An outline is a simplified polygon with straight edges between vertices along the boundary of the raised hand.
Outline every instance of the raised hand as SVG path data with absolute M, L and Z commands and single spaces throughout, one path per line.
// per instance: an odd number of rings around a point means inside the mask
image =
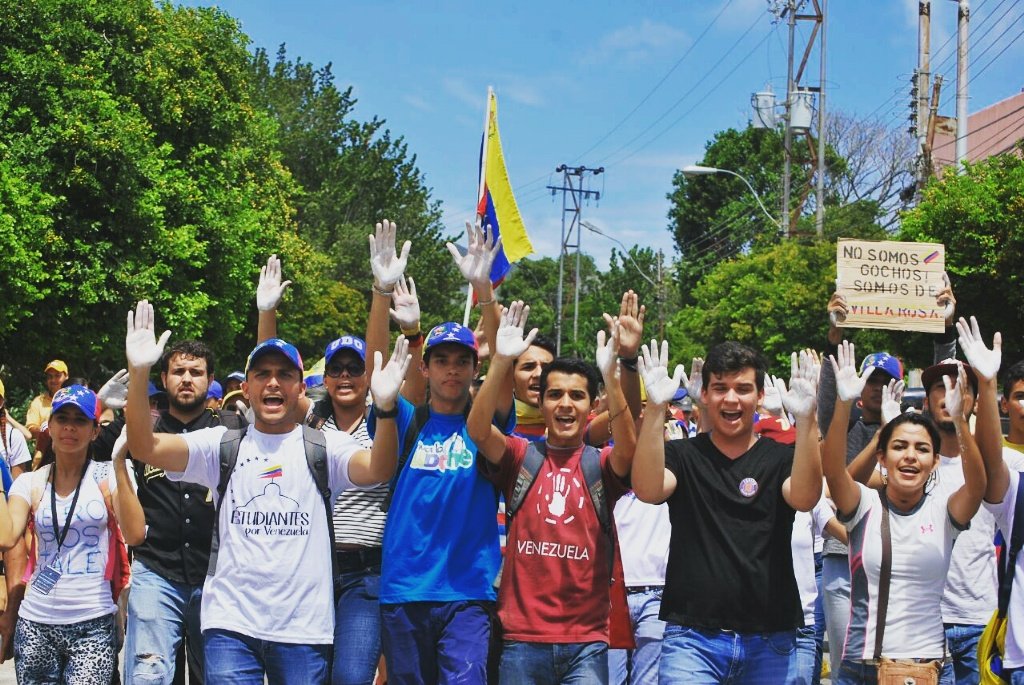
M 892 379 L 882 389 L 882 402 L 881 406 L 882 424 L 883 426 L 899 416 L 901 412 L 901 403 L 905 388 L 905 384 L 903 380 Z
M 517 358 L 527 350 L 538 333 L 538 329 L 534 328 L 524 337 L 524 332 L 530 309 L 522 300 L 511 302 L 508 308 L 504 307 L 496 337 L 496 355 L 508 358 Z
M 956 300 L 952 290 L 951 283 L 947 273 L 944 271 L 942 275 L 944 287 L 937 296 L 936 301 L 937 305 L 943 307 L 943 316 L 947 327 L 953 324 L 955 314 Z
M 676 366 L 673 376 L 668 375 L 667 365 L 669 357 L 667 340 L 661 342 L 661 350 L 659 354 L 657 341 L 652 339 L 650 347 L 643 345 L 638 360 L 638 371 L 646 389 L 648 405 L 666 405 L 672 398 L 686 375 L 681 364 Z
M 690 375 L 688 377 L 684 375 L 684 383 L 686 384 L 687 394 L 698 408 L 704 408 L 704 404 L 701 399 L 703 386 L 703 382 L 702 371 L 704 362 L 703 358 L 697 357 L 692 359 Z
M 116 373 L 102 386 L 97 394 L 98 397 L 105 407 L 112 409 L 123 409 L 126 404 L 128 391 L 129 375 L 127 369 L 122 369 Z
M 460 271 L 467 282 L 474 286 L 489 284 L 492 264 L 500 248 L 501 241 L 500 237 L 496 238 L 489 224 L 484 231 L 479 224 L 474 225 L 466 221 L 466 231 L 468 243 L 466 255 L 461 255 L 456 246 L 451 243 L 445 243 Z
M 124 460 L 127 454 L 127 429 L 125 425 L 121 430 L 113 445 L 111 454 L 113 461 Z
M 597 345 L 595 355 L 596 364 L 603 378 L 607 382 L 616 377 L 619 373 L 618 358 L 621 347 L 621 326 L 618 320 L 613 319 L 609 325 L 610 334 L 606 335 L 605 330 L 599 330 L 597 334 Z
M 791 377 L 789 385 L 789 390 L 784 393 L 783 400 L 786 410 L 796 418 L 813 418 L 816 407 L 816 401 L 817 385 L 820 369 L 813 351 L 803 349 L 798 355 L 795 351 L 791 357 Z
M 380 351 L 374 352 L 374 371 L 370 383 L 374 405 L 383 410 L 389 410 L 394 407 L 411 360 L 411 356 L 408 352 L 408 343 L 404 335 L 400 335 L 396 341 L 394 350 L 387 364 L 383 366 L 383 357 Z
M 827 307 L 829 317 L 830 325 L 834 327 L 845 321 L 846 317 L 849 313 L 849 309 L 844 295 L 838 292 L 834 292 L 830 298 Z
M 769 414 L 775 417 L 781 417 L 783 410 L 783 398 L 787 391 L 785 381 L 781 378 L 774 376 L 765 376 L 764 396 L 762 402 L 764 410 Z
M 944 375 L 942 378 L 946 391 L 945 398 L 945 406 L 947 411 L 954 420 L 961 419 L 967 419 L 968 415 L 965 411 L 966 407 L 963 390 L 965 387 L 969 387 L 965 369 L 962 365 L 958 364 L 958 374 L 955 385 L 949 376 Z
M 622 295 L 618 319 L 619 329 L 619 354 L 626 358 L 632 358 L 638 356 L 639 347 L 642 341 L 644 319 L 646 310 L 644 305 L 638 305 L 638 296 L 634 291 L 630 290 Z M 605 312 L 603 316 L 610 330 L 614 318 Z
M 164 347 L 171 333 L 169 330 L 163 332 L 158 341 L 154 336 L 155 318 L 153 306 L 146 300 L 142 300 L 137 303 L 135 311 L 129 311 L 127 317 L 127 329 L 125 346 L 128 363 L 130 367 L 148 369 L 158 362 L 163 352 Z
M 838 360 L 834 357 L 829 357 L 835 373 L 838 397 L 841 401 L 852 401 L 860 396 L 868 378 L 868 372 L 858 374 L 856 366 L 855 345 L 845 340 L 838 347 Z
M 281 262 L 275 253 L 268 258 L 266 265 L 262 267 L 256 292 L 257 307 L 259 311 L 272 311 L 277 309 L 287 288 L 291 285 L 292 281 L 282 281 L 282 273 Z
M 406 240 L 399 256 L 396 251 L 396 238 L 397 224 L 385 219 L 381 222 L 376 223 L 374 234 L 369 235 L 370 253 L 370 264 L 374 279 L 374 286 L 384 294 L 389 294 L 406 269 L 411 242 Z
M 413 333 L 419 328 L 421 315 L 419 302 L 414 281 L 410 276 L 407 280 L 403 275 L 395 282 L 392 297 L 392 307 L 389 311 L 392 318 L 399 326 L 402 331 Z
M 969 324 L 962 316 L 957 323 L 956 327 L 959 334 L 959 343 L 970 365 L 978 375 L 987 381 L 995 378 L 1001 363 L 1001 335 L 998 331 L 994 334 L 992 349 L 987 348 L 984 344 L 976 318 L 972 315 Z

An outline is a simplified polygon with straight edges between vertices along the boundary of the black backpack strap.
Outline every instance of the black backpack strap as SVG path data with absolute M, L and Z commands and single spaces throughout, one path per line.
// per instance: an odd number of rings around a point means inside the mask
M 337 600 L 336 580 L 339 574 L 337 558 L 334 552 L 334 545 L 335 535 L 334 530 L 332 494 L 330 488 L 327 461 L 327 452 L 326 439 L 324 433 L 309 426 L 302 426 L 306 462 L 315 485 L 323 501 L 327 522 L 329 549 L 332 562 L 332 584 L 335 584 L 335 592 Z
M 398 455 L 395 473 L 389 483 L 388 492 L 380 506 L 381 512 L 388 513 L 398 479 L 405 465 L 408 461 L 415 447 L 420 432 L 430 418 L 429 404 L 424 404 L 415 408 L 412 420 L 406 429 L 404 440 Z
M 219 479 L 217 487 L 216 506 L 207 575 L 211 576 L 215 575 L 219 551 L 219 516 L 223 499 L 237 460 L 240 444 L 246 432 L 246 426 L 239 429 L 229 429 L 222 435 L 219 452 Z
M 1024 486 L 1024 472 L 1018 472 L 1018 484 L 1014 506 L 1014 519 L 1010 538 L 1003 563 L 998 566 L 999 583 L 998 594 L 998 611 L 1000 617 L 1006 617 L 1015 573 L 1016 559 L 1018 554 L 1024 546 Z
M 526 496 L 533 484 L 546 457 L 546 443 L 542 441 L 535 441 L 528 444 L 525 455 L 514 485 L 510 499 L 506 503 L 506 531 L 512 518 L 521 507 Z

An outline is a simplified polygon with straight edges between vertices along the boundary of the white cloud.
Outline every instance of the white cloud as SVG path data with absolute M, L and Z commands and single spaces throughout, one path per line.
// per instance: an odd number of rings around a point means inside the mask
M 624 26 L 606 34 L 598 40 L 595 46 L 587 50 L 579 57 L 579 61 L 584 64 L 619 62 L 635 63 L 645 61 L 664 51 L 679 52 L 690 44 L 690 39 L 686 32 L 664 23 L 655 22 L 649 19 L 644 19 L 640 23 Z
M 407 93 L 402 98 L 405 103 L 420 111 L 426 112 L 433 111 L 434 108 L 432 104 L 425 99 L 415 94 Z

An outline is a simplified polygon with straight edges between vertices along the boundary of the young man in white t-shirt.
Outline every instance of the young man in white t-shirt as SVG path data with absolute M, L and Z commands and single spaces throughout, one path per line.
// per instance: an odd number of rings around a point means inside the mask
M 333 640 L 332 547 L 327 528 L 327 513 L 306 462 L 303 429 L 291 418 L 304 389 L 302 360 L 295 347 L 277 338 L 261 342 L 248 357 L 243 391 L 256 417 L 239 445 L 236 463 L 218 510 L 219 552 L 215 575 L 207 575 L 201 610 L 206 682 L 263 683 L 326 683 L 330 650 Z M 169 333 L 155 340 L 152 305 L 143 300 L 129 316 L 126 343 L 130 380 L 126 415 L 129 449 L 136 459 L 165 470 L 169 479 L 199 483 L 216 492 L 220 481 L 220 444 L 226 428 L 209 428 L 184 435 L 152 434 L 145 385 L 151 366 L 158 360 Z M 371 450 L 362 449 L 348 433 L 325 433 L 329 487 L 333 496 L 346 489 L 377 484 L 393 475 L 397 446 L 394 441 L 379 440 Z M 405 339 L 400 337 L 391 361 L 381 370 L 381 355 L 376 355 L 372 390 L 381 412 L 393 409 L 409 360 Z

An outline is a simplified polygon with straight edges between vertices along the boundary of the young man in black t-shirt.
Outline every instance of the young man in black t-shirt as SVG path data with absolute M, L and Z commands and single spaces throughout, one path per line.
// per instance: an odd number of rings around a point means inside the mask
M 754 411 L 763 394 L 765 364 L 758 352 L 729 341 L 711 349 L 703 366 L 701 399 L 711 431 L 688 440 L 663 441 L 663 414 L 683 374 L 680 366 L 671 378 L 667 372 L 667 346 L 645 352 L 639 368 L 649 395 L 632 470 L 633 489 L 641 500 L 652 503 L 668 502 L 672 529 L 661 616 L 667 623 L 663 641 L 659 680 L 663 683 L 790 683 L 795 663 L 796 629 L 804 624 L 791 555 L 791 537 L 795 510 L 810 511 L 821 497 L 822 473 L 814 415 L 818 365 L 813 353 L 794 354 L 791 388 L 784 396 L 785 407 L 795 416 L 797 435 L 795 447 L 784 446 L 753 433 Z

